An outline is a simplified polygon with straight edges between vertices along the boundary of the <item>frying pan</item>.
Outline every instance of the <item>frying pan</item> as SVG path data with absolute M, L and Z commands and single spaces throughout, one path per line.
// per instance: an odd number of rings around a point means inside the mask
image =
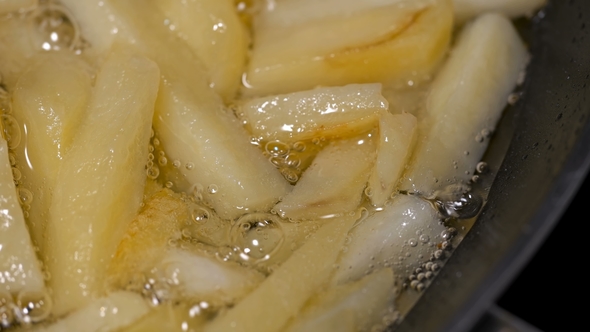
M 536 251 L 558 221 L 584 180 L 590 166 L 590 42 L 590 0 L 553 0 L 533 19 L 531 28 L 523 30 L 524 38 L 529 41 L 532 56 L 518 102 L 506 110 L 485 157 L 496 176 L 490 188 L 486 203 L 477 221 L 436 278 L 404 320 L 393 330 L 397 331 L 469 331 L 488 310 Z

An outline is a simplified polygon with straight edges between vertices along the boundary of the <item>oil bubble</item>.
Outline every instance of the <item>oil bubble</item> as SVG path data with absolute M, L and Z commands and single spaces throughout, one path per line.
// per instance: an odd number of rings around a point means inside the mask
M 294 183 L 298 181 L 299 177 L 295 170 L 294 170 L 290 168 L 282 168 L 280 171 L 286 180 L 293 184 Z
M 54 51 L 68 49 L 74 49 L 79 42 L 80 38 L 80 30 L 72 16 L 65 7 L 52 3 L 48 3 L 39 7 L 35 14 L 31 17 L 30 22 L 31 38 L 35 46 L 46 51 Z
M 293 154 L 288 154 L 284 159 L 284 165 L 291 168 L 296 168 L 300 166 L 301 165 L 301 161 L 297 156 Z
M 207 187 L 207 190 L 210 195 L 211 194 L 216 194 L 218 191 L 219 190 L 217 185 L 213 184 L 212 184 Z
M 443 230 L 440 235 L 443 240 L 447 240 L 452 238 L 452 234 L 448 231 L 450 230 Z
M 8 148 L 13 150 L 20 145 L 21 139 L 21 132 L 20 127 L 16 119 L 12 115 L 2 114 L 1 118 L 4 130 L 4 134 L 6 139 L 8 143 Z
M 17 314 L 16 316 L 16 313 L 20 312 L 18 308 L 14 303 L 10 302 L 3 305 L 0 305 L 0 327 L 3 329 L 7 329 L 11 327 L 15 323 Z
M 474 217 L 478 214 L 481 209 L 483 205 L 483 199 L 478 195 L 470 193 L 466 193 L 458 199 L 454 201 L 443 202 L 442 206 L 444 211 L 443 215 L 460 219 L 468 219 Z
M 189 238 L 191 237 L 191 233 L 190 229 L 186 228 L 184 228 L 181 230 L 181 234 L 183 238 Z
M 20 309 L 26 323 L 36 323 L 42 321 L 50 315 L 52 308 L 52 300 L 48 293 L 35 291 L 21 291 L 17 297 L 17 305 Z
M 482 161 L 483 162 L 479 162 L 476 166 L 476 171 L 481 174 L 487 172 L 488 168 L 488 164 L 487 163 Z
M 158 160 L 159 165 L 164 166 L 166 166 L 168 161 L 166 157 L 164 156 L 160 156 Z
M 238 249 L 241 260 L 248 263 L 257 264 L 270 260 L 281 248 L 284 241 L 284 233 L 279 218 L 275 215 L 264 213 L 251 213 L 243 216 L 235 223 L 230 232 L 230 240 L 234 248 Z
M 16 157 L 14 153 L 10 152 L 9 153 L 9 159 L 10 165 L 14 167 L 15 165 L 16 167 Z
M 303 142 L 295 142 L 292 147 L 293 149 L 294 150 L 298 152 L 304 152 L 306 149 L 306 144 Z
M 433 257 L 436 259 L 441 259 L 444 253 L 442 250 L 437 250 L 433 253 Z
M 460 185 L 450 185 L 442 190 L 435 193 L 434 198 L 429 199 L 444 218 L 468 219 L 477 215 L 483 206 L 483 198 L 476 194 L 470 192 L 470 188 L 468 186 Z
M 290 151 L 289 145 L 280 141 L 270 141 L 265 145 L 265 149 L 267 153 L 268 153 L 272 156 L 279 157 L 283 157 L 288 155 Z
M 518 101 L 520 97 L 521 96 L 517 93 L 512 93 L 508 96 L 507 101 L 509 105 L 515 105 Z
M 153 180 L 154 180 L 159 177 L 160 172 L 159 168 L 154 166 L 150 166 L 146 171 L 147 177 Z
M 196 206 L 191 208 L 191 220 L 196 223 L 198 224 L 202 224 L 207 222 L 211 216 L 211 213 L 205 208 L 200 206 Z
M 281 167 L 283 163 L 283 158 L 277 157 L 270 157 L 269 160 L 275 167 Z
M 17 196 L 19 201 L 21 205 L 30 205 L 33 200 L 33 195 L 31 191 L 27 189 L 23 188 L 17 188 L 18 196 Z
M 20 180 L 22 176 L 22 175 L 19 169 L 15 167 L 12 167 L 12 171 L 13 179 L 16 181 Z

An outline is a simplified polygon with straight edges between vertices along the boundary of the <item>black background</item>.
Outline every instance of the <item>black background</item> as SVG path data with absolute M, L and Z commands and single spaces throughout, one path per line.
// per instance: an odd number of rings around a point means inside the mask
M 586 175 L 586 179 L 558 223 L 535 255 L 497 302 L 498 305 L 543 331 L 590 331 L 590 213 L 590 178 Z

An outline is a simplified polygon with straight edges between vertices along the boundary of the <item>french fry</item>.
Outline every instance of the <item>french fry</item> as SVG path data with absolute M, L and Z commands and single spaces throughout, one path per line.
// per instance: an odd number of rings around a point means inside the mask
M 264 10 L 254 18 L 254 31 L 253 48 L 245 78 L 245 87 L 241 90 L 244 96 L 263 96 L 309 89 L 318 86 L 336 86 L 354 83 L 393 82 L 399 85 L 406 85 L 408 81 L 417 82 L 428 80 L 443 58 L 449 44 L 453 22 L 452 4 L 450 0 L 405 1 L 393 0 L 376 2 L 338 1 L 321 2 L 315 1 L 279 1 L 269 10 Z
M 495 12 L 503 14 L 510 18 L 515 18 L 523 16 L 531 16 L 534 12 L 538 10 L 547 3 L 547 0 L 499 0 L 494 1 L 482 0 L 453 0 L 454 11 L 456 19 L 456 23 L 461 24 L 466 22 L 478 16 L 487 12 Z
M 196 332 L 200 331 L 204 324 L 205 316 L 199 312 L 191 315 L 192 311 L 190 307 L 186 305 L 177 305 L 166 303 L 160 305 L 153 309 L 142 318 L 119 332 Z
M 348 317 L 352 316 L 351 331 L 370 331 L 373 326 L 381 323 L 383 317 L 394 304 L 396 294 L 394 274 L 390 268 L 385 268 L 366 276 L 355 282 L 332 287 L 313 297 L 299 315 L 284 330 L 288 332 L 308 332 L 337 331 L 327 329 L 326 324 L 335 324 L 342 321 L 346 322 Z
M 18 193 L 14 183 L 12 168 L 9 160 L 7 142 L 0 136 L 0 262 L 0 290 L 15 295 L 22 291 L 27 291 L 40 293 L 45 291 L 44 277 L 26 226 L 24 215 L 19 202 Z
M 168 250 L 161 261 L 154 266 L 156 276 L 160 280 L 164 280 L 174 288 L 172 300 L 199 301 L 204 301 L 213 306 L 220 306 L 234 304 L 253 290 L 264 280 L 264 276 L 255 270 L 248 269 L 233 262 L 221 262 L 215 258 L 208 257 L 183 250 Z
M 337 263 L 338 267 L 332 279 L 332 283 L 342 284 L 360 279 L 368 273 L 386 266 L 391 266 L 396 276 L 402 278 L 408 275 L 423 262 L 419 256 L 430 257 L 434 250 L 431 244 L 442 243 L 441 234 L 446 228 L 439 221 L 439 217 L 436 210 L 427 202 L 415 196 L 397 195 L 383 211 L 377 212 L 363 221 L 350 232 L 351 241 L 346 252 L 341 255 Z
M 280 331 L 287 321 L 296 315 L 308 299 L 322 287 L 327 281 L 350 228 L 359 217 L 358 213 L 330 221 L 319 229 L 312 237 L 275 271 L 257 288 L 240 302 L 205 326 L 204 332 L 229 331 L 257 331 L 261 332 Z
M 20 127 L 21 143 L 14 148 L 18 168 L 22 176 L 23 187 L 28 188 L 34 196 L 30 205 L 28 223 L 32 238 L 42 254 L 46 253 L 45 234 L 52 194 L 56 187 L 56 177 L 64 157 L 73 142 L 73 138 L 82 119 L 85 115 L 91 92 L 91 70 L 90 65 L 69 52 L 39 54 L 31 60 L 32 64 L 20 77 L 15 87 L 12 100 L 13 115 Z
M 370 175 L 368 184 L 370 192 L 370 198 L 373 205 L 382 207 L 392 194 L 395 187 L 411 155 L 416 139 L 416 133 L 417 121 L 416 117 L 408 113 L 398 114 L 391 114 L 388 112 L 383 112 L 380 117 L 379 124 L 379 139 L 377 152 L 377 156 L 374 168 Z
M 150 308 L 144 299 L 138 294 L 130 292 L 118 291 L 96 299 L 54 323 L 46 326 L 41 325 L 35 326 L 32 330 L 35 332 L 61 332 L 65 331 L 88 332 L 115 332 L 131 324 L 148 313 Z
M 338 141 L 333 142 L 318 153 L 312 164 L 305 172 L 292 191 L 283 198 L 284 199 L 273 208 L 282 216 L 293 220 L 312 220 L 332 217 L 347 213 L 357 208 L 360 203 L 368 178 L 376 157 L 376 148 L 372 136 L 363 137 Z
M 115 49 L 98 74 L 89 105 L 87 116 L 83 119 L 70 150 L 65 156 L 56 181 L 60 184 L 55 190 L 50 210 L 47 232 L 48 268 L 52 276 L 50 282 L 54 298 L 53 313 L 58 316 L 69 312 L 90 302 L 92 298 L 102 293 L 104 289 L 103 279 L 108 265 L 129 223 L 136 215 L 142 201 L 146 177 L 145 173 L 151 125 L 160 76 L 157 65 L 146 58 Z
M 337 87 L 326 87 L 280 95 L 259 98 L 238 102 L 237 112 L 244 120 L 253 135 L 269 140 L 279 140 L 283 142 L 295 142 L 319 137 L 332 138 L 336 137 L 340 138 L 354 135 L 366 131 L 375 125 L 380 111 L 387 111 L 388 104 L 381 94 L 381 84 L 353 84 Z
M 439 189 L 452 183 L 467 182 L 471 179 L 476 167 L 488 145 L 490 136 L 506 105 L 508 97 L 515 87 L 519 74 L 525 69 L 527 58 L 527 51 L 517 32 L 510 21 L 500 14 L 486 14 L 481 16 L 464 29 L 446 62 L 433 83 L 427 102 L 425 115 L 419 124 L 417 145 L 409 164 L 407 172 L 403 175 L 400 189 L 420 193 L 427 196 Z
M 181 232 L 184 225 L 190 221 L 190 212 L 187 206 L 178 195 L 168 189 L 162 189 L 153 195 L 145 204 L 142 210 L 129 224 L 124 236 L 118 245 L 116 252 L 109 265 L 108 272 L 108 277 L 109 286 L 116 289 L 128 287 L 133 281 L 137 274 L 145 274 L 164 257 L 170 240 L 178 240 L 182 237 Z
M 155 2 L 169 21 L 168 26 L 173 30 L 186 42 L 199 58 L 207 69 L 209 80 L 214 90 L 227 101 L 232 100 L 237 93 L 246 61 L 246 55 L 250 37 L 239 17 L 236 8 L 232 0 L 201 0 L 191 1 L 159 0 Z

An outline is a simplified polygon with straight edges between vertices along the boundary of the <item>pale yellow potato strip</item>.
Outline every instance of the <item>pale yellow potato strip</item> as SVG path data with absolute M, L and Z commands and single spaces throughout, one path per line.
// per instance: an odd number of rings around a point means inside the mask
M 351 241 L 346 252 L 341 255 L 337 263 L 338 267 L 331 279 L 334 284 L 343 284 L 360 279 L 368 273 L 386 266 L 391 266 L 396 276 L 407 276 L 407 270 L 411 270 L 417 267 L 433 253 L 434 249 L 428 243 L 442 243 L 441 233 L 445 230 L 445 226 L 439 223 L 439 215 L 430 203 L 418 197 L 409 195 L 398 195 L 392 199 L 391 204 L 386 205 L 383 211 L 377 212 L 364 220 L 350 232 Z M 415 245 L 410 245 L 407 241 L 413 241 Z
M 224 314 L 217 318 L 204 328 L 204 332 L 224 331 L 254 331 L 263 332 L 280 331 L 284 324 L 298 313 L 306 301 L 326 283 L 333 269 L 333 265 L 337 258 L 350 228 L 354 222 L 358 219 L 358 215 L 351 216 L 349 215 L 329 222 L 317 231 L 313 236 L 273 273 L 254 291 Z
M 249 34 L 239 17 L 233 0 L 198 0 L 188 1 L 166 0 L 159 0 L 155 2 L 169 21 L 169 26 L 173 26 L 175 31 L 197 55 L 207 69 L 209 80 L 214 90 L 218 93 L 227 101 L 233 100 L 241 82 L 241 78 L 246 62 L 249 39 Z
M 213 257 L 209 257 L 184 250 L 177 250 L 171 249 L 166 252 L 162 260 L 152 270 L 157 270 L 156 276 L 175 286 L 179 294 L 172 300 L 205 301 L 211 305 L 220 306 L 235 303 L 256 288 L 264 279 L 264 275 L 256 271 L 232 262 L 223 262 Z
M 383 112 L 380 117 L 379 122 L 379 139 L 377 153 L 377 157 L 374 168 L 370 175 L 368 185 L 371 201 L 374 206 L 382 207 L 392 194 L 394 189 L 398 182 L 412 153 L 416 141 L 417 131 L 417 121 L 416 117 L 408 113 L 398 114 L 392 114 L 388 112 Z
M 376 6 L 370 2 L 342 1 L 337 4 L 345 13 L 347 8 L 355 9 L 344 15 L 338 15 L 325 8 L 322 1 L 288 2 L 290 9 L 312 14 L 306 16 L 309 20 L 293 20 L 292 24 L 285 24 L 281 19 L 272 19 L 273 11 L 264 12 L 255 18 L 253 47 L 242 90 L 243 96 L 263 96 L 303 90 L 319 86 L 336 86 L 354 83 L 390 82 L 404 86 L 410 81 L 416 83 L 428 80 L 443 58 L 450 42 L 453 19 L 451 0 L 430 0 L 426 1 L 392 1 L 388 4 Z M 283 4 L 280 0 L 274 5 L 279 9 Z
M 185 304 L 176 305 L 169 303 L 164 303 L 154 308 L 146 315 L 141 319 L 133 324 L 117 332 L 196 332 L 201 331 L 206 318 L 204 314 L 200 314 L 196 312 L 191 315 L 191 307 Z
M 12 168 L 9 160 L 7 142 L 0 136 L 0 290 L 15 295 L 22 291 L 42 292 L 45 288 L 43 274 L 32 243 L 19 202 L 17 190 L 14 183 Z
M 255 136 L 270 140 L 279 140 L 283 142 L 295 142 L 316 137 L 344 137 L 354 135 L 371 128 L 378 120 L 378 114 L 382 111 L 387 111 L 389 104 L 381 94 L 381 84 L 377 83 L 370 84 L 352 84 L 344 86 L 330 87 L 324 87 L 308 90 L 247 100 L 239 103 L 237 112 L 247 123 L 251 133 Z
M 401 189 L 426 195 L 430 195 L 436 190 L 452 183 L 468 182 L 474 174 L 476 166 L 487 148 L 490 137 L 507 103 L 508 97 L 515 87 L 520 73 L 525 69 L 527 58 L 527 50 L 510 20 L 499 14 L 486 14 L 479 17 L 462 31 L 447 61 L 433 82 L 426 106 L 426 116 L 420 121 L 417 145 L 410 162 L 408 170 L 403 176 Z
M 19 79 L 13 93 L 13 115 L 23 130 L 20 144 L 14 148 L 18 168 L 22 177 L 23 187 L 31 191 L 34 199 L 30 203 L 28 222 L 31 235 L 42 256 L 46 253 L 45 243 L 45 230 L 52 194 L 56 185 L 55 181 L 64 156 L 71 145 L 79 124 L 85 113 L 91 93 L 91 66 L 70 52 L 60 52 L 58 53 L 43 53 L 35 57 L 32 64 Z
M 454 10 L 457 23 L 461 24 L 478 16 L 487 12 L 495 12 L 503 14 L 510 18 L 515 18 L 523 16 L 528 17 L 543 6 L 547 4 L 547 0 L 453 0 Z
M 335 141 L 319 152 L 312 164 L 305 172 L 292 191 L 283 198 L 274 208 L 282 217 L 289 218 L 293 220 L 315 220 L 323 218 L 330 218 L 356 209 L 360 204 L 365 187 L 376 157 L 376 146 L 371 138 L 365 137 Z
M 289 332 L 296 332 L 329 331 L 324 329 L 327 322 L 346 321 L 350 315 L 354 323 L 355 331 L 370 331 L 373 326 L 381 323 L 382 319 L 390 308 L 393 308 L 396 294 L 394 274 L 391 269 L 385 268 L 364 277 L 358 281 L 329 288 L 325 291 L 313 297 L 302 311 L 285 330 Z
M 115 49 L 98 74 L 86 117 L 82 122 L 71 149 L 64 158 L 57 180 L 60 185 L 56 188 L 50 210 L 50 218 L 47 228 L 48 267 L 51 274 L 50 286 L 53 290 L 54 299 L 53 314 L 62 315 L 89 302 L 93 296 L 100 295 L 104 287 L 103 280 L 106 269 L 129 223 L 136 215 L 142 201 L 146 177 L 145 166 L 148 156 L 148 147 L 155 100 L 158 89 L 160 75 L 157 65 L 145 57 L 129 54 Z
M 76 311 L 52 324 L 47 326 L 40 325 L 33 328 L 34 332 L 106 332 L 117 331 L 131 324 L 144 316 L 148 313 L 150 308 L 144 299 L 139 294 L 123 291 L 119 291 L 108 294 L 104 297 L 98 298 Z
M 178 194 L 166 188 L 158 191 L 148 200 L 144 201 L 144 205 L 140 213 L 130 222 L 122 239 L 119 243 L 115 254 L 109 265 L 108 272 L 108 284 L 115 289 L 127 287 L 132 283 L 135 276 L 147 273 L 166 255 L 169 240 L 180 240 L 181 232 L 186 222 L 190 220 L 190 212 L 187 205 Z M 133 285 L 137 287 L 143 287 L 143 285 Z
M 346 309 L 329 311 L 319 317 L 314 317 L 309 321 L 302 321 L 304 322 L 297 321 L 297 325 L 288 325 L 285 330 L 285 332 L 324 332 L 328 331 L 349 332 L 358 332 L 355 322 L 355 314 L 353 309 Z
M 422 8 L 438 0 L 366 0 L 362 1 L 352 0 L 325 0 L 321 1 L 313 0 L 280 0 L 275 2 L 272 6 L 265 6 L 259 9 L 261 11 L 256 23 L 261 26 L 289 26 L 302 25 L 315 20 L 320 20 L 327 17 L 337 17 L 346 18 L 364 11 L 380 9 L 382 10 L 387 7 L 402 4 L 411 8 Z M 331 41 L 337 43 L 341 41 Z

